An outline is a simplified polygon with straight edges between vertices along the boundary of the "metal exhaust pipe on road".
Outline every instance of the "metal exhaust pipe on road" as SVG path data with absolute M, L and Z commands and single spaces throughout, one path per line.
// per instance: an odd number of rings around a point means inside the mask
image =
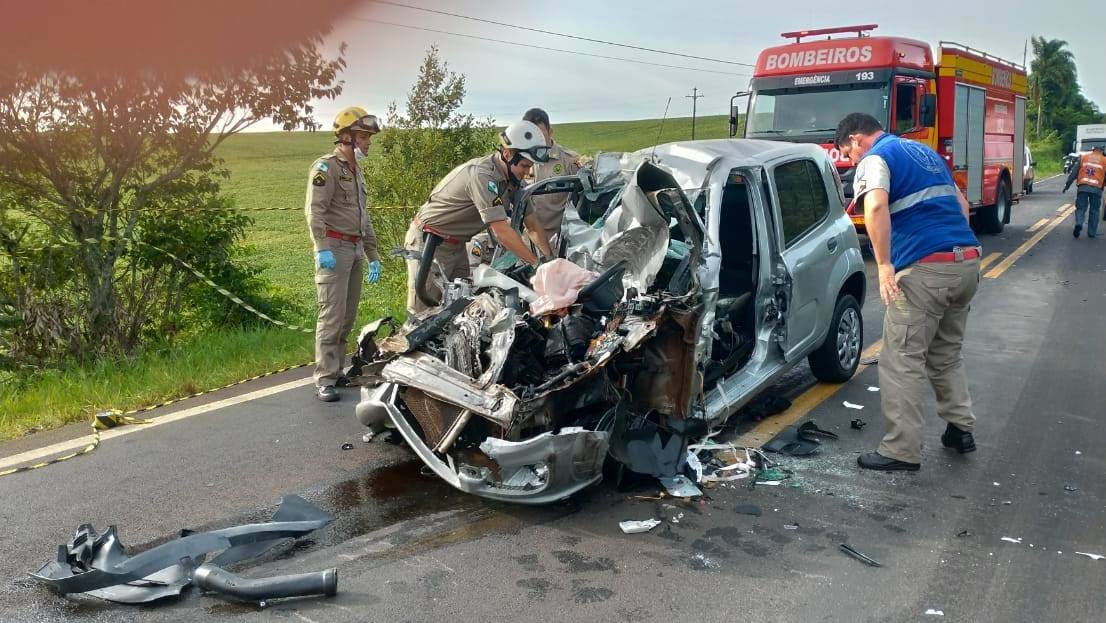
M 317 595 L 334 596 L 337 591 L 337 569 L 333 568 L 318 572 L 253 579 L 241 577 L 214 565 L 202 564 L 193 573 L 193 583 L 200 588 L 242 600 L 254 602 L 287 597 L 300 597 Z

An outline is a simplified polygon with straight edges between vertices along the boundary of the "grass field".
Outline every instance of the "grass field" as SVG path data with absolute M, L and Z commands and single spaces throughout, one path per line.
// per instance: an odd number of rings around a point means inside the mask
M 307 362 L 313 358 L 313 336 L 275 327 L 249 331 L 230 330 L 211 332 L 175 345 L 171 350 L 142 353 L 130 361 L 53 371 L 16 383 L 0 378 L 0 440 L 90 417 L 96 411 L 113 408 L 127 410 L 191 394 L 282 367 Z M 314 325 L 315 302 L 312 253 L 302 210 L 308 169 L 315 158 L 332 150 L 330 133 L 248 133 L 229 138 L 218 150 L 232 176 L 222 186 L 240 209 L 287 208 L 291 210 L 248 212 L 255 220 L 245 242 L 253 251 L 248 260 L 263 268 L 273 296 L 292 301 L 300 311 L 282 319 L 307 326 Z M 657 143 L 660 119 L 649 120 L 566 124 L 555 126 L 556 139 L 568 148 L 589 156 L 601 151 L 631 151 Z M 398 259 L 387 259 L 380 284 L 365 288 L 359 311 L 361 323 L 387 314 L 402 317 L 406 270 Z M 382 254 L 400 243 L 410 219 L 410 210 L 381 210 L 373 216 Z M 674 118 L 664 122 L 659 143 L 690 139 L 691 118 Z M 726 137 L 726 116 L 698 118 L 697 139 Z

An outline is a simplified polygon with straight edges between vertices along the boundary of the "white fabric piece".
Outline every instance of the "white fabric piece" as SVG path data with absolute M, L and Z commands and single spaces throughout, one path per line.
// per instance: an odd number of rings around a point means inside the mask
M 575 303 L 580 291 L 600 275 L 582 268 L 565 259 L 559 258 L 539 266 L 531 282 L 538 297 L 530 305 L 532 314 L 541 315 L 556 310 L 566 308 Z

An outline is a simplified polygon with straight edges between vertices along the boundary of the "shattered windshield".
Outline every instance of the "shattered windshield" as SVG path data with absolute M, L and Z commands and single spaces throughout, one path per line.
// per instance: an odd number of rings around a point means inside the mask
M 841 119 L 852 112 L 863 112 L 871 115 L 886 125 L 888 117 L 889 91 L 887 84 L 877 85 L 864 84 L 815 89 L 790 89 L 757 92 L 752 101 L 748 122 L 747 137 L 752 138 L 770 138 L 785 137 L 791 140 L 809 138 L 813 140 L 833 133 Z

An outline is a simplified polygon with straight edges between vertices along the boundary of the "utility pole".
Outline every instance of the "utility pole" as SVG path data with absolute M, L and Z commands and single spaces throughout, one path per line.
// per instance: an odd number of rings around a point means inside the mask
M 691 140 L 695 140 L 696 117 L 697 107 L 697 100 L 703 97 L 703 95 L 698 93 L 697 87 L 694 87 L 692 95 L 685 96 L 685 98 L 692 99 L 693 105 L 693 110 L 691 134 Z

